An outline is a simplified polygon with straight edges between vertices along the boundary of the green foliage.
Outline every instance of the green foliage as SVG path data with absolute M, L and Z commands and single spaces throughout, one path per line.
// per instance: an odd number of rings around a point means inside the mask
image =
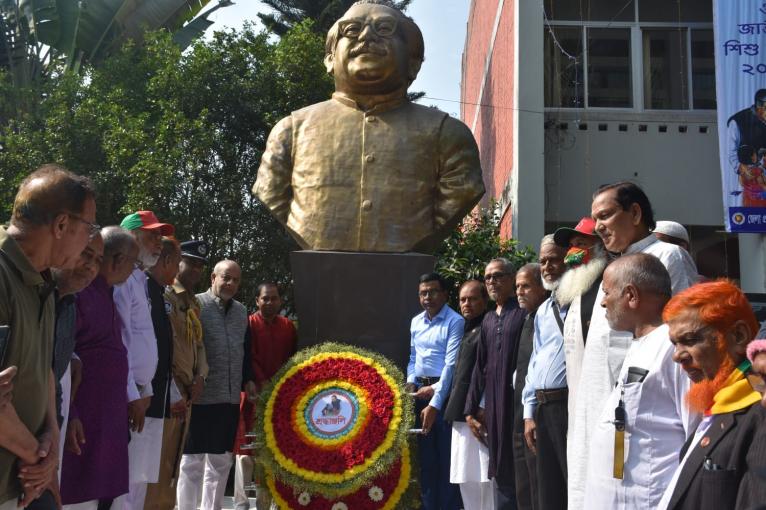
M 483 279 L 485 266 L 491 259 L 501 257 L 506 258 L 517 268 L 536 259 L 536 255 L 532 247 L 519 247 L 517 240 L 501 238 L 500 233 L 501 212 L 498 204 L 493 202 L 488 209 L 481 209 L 466 217 L 462 222 L 443 243 L 437 254 L 436 270 L 453 283 L 450 304 L 456 305 L 459 286 L 468 279 Z
M 294 26 L 299 24 L 308 19 L 313 20 L 315 31 L 324 36 L 339 17 L 358 0 L 262 0 L 267 5 L 277 13 L 259 13 L 258 15 L 264 26 L 280 36 L 285 34 Z M 405 10 L 412 0 L 401 0 L 391 2 L 401 10 Z
M 255 286 L 265 279 L 290 284 L 288 252 L 297 246 L 250 192 L 270 128 L 282 117 L 306 105 L 327 99 L 334 88 L 322 65 L 323 42 L 306 21 L 277 41 L 247 25 L 242 31 L 218 32 L 210 41 L 198 41 L 183 54 L 166 31 L 148 34 L 143 45 L 129 43 L 97 67 L 87 67 L 82 74 L 63 73 L 29 93 L 39 99 L 37 107 L 0 127 L 0 192 L 3 198 L 0 214 L 7 219 L 17 183 L 31 170 L 48 161 L 58 161 L 74 171 L 92 177 L 98 189 L 98 222 L 103 225 L 117 224 L 125 214 L 140 209 L 151 209 L 164 221 L 175 223 L 179 239 L 199 238 L 210 242 L 212 260 L 230 257 L 241 264 L 244 276 L 240 299 L 252 308 L 255 302 Z M 13 93 L 12 87 L 0 85 L 0 95 Z

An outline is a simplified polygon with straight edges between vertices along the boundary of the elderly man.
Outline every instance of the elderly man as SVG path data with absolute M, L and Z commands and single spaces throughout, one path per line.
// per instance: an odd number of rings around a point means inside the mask
M 75 263 L 91 237 L 100 228 L 94 224 L 96 208 L 93 187 L 88 179 L 77 176 L 57 165 L 45 165 L 23 179 L 15 198 L 9 227 L 0 229 L 0 325 L 10 327 L 0 359 L 0 372 L 6 378 L 15 371 L 12 394 L 6 396 L 7 403 L 0 408 L 0 509 L 9 510 L 21 503 L 26 506 L 47 488 L 55 484 L 58 455 L 59 430 L 56 413 L 54 380 L 51 369 L 53 356 L 54 312 L 53 286 L 49 270 L 53 267 L 68 267 Z
M 128 353 L 129 363 L 129 376 L 127 385 L 129 418 L 131 426 L 131 439 L 129 445 L 130 471 L 130 493 L 114 502 L 113 510 L 143 509 L 148 483 L 158 482 L 163 422 L 161 418 L 146 418 L 146 412 L 150 405 L 153 392 L 152 382 L 158 365 L 157 341 L 151 315 L 151 307 L 148 299 L 147 276 L 144 271 L 154 266 L 159 258 L 161 250 L 161 237 L 174 234 L 174 226 L 160 222 L 152 211 L 138 211 L 122 219 L 121 226 L 133 234 L 139 246 L 138 264 L 126 282 L 115 287 L 114 300 L 122 322 L 122 336 Z
M 662 263 L 652 255 L 639 253 L 624 256 L 610 265 L 603 274 L 603 302 L 610 328 L 619 331 L 629 331 L 633 338 L 618 378 L 618 384 L 609 395 L 596 428 L 592 434 L 588 475 L 585 494 L 585 509 L 621 509 L 656 508 L 678 464 L 678 452 L 699 422 L 699 415 L 689 410 L 684 400 L 690 386 L 689 379 L 672 359 L 673 347 L 669 339 L 667 326 L 662 324 L 662 311 L 671 294 L 670 277 Z
M 334 77 L 336 91 L 331 99 L 294 112 L 275 126 L 269 137 L 253 191 L 304 249 L 376 252 L 432 252 L 484 193 L 478 150 L 472 134 L 464 124 L 441 111 L 414 104 L 407 99 L 407 89 L 417 76 L 424 58 L 423 36 L 416 24 L 385 0 L 355 2 L 330 30 L 326 42 L 325 66 Z
M 175 488 L 172 482 L 187 408 L 187 402 L 180 393 L 174 381 L 172 370 L 174 354 L 174 335 L 164 295 L 166 287 L 172 284 L 178 271 L 181 254 L 179 243 L 173 237 L 163 237 L 160 256 L 156 264 L 146 272 L 149 277 L 147 283 L 154 331 L 157 339 L 158 365 L 152 382 L 153 396 L 145 416 L 163 420 L 162 441 L 159 470 L 157 482 L 148 484 L 144 506 L 144 510 L 172 510 L 175 504 Z
M 230 468 L 233 462 L 232 452 L 238 424 L 240 395 L 243 384 L 250 400 L 255 399 L 256 391 L 247 354 L 250 348 L 247 311 L 243 304 L 233 299 L 239 289 L 241 278 L 241 269 L 235 261 L 223 260 L 216 264 L 211 275 L 211 286 L 208 291 L 197 295 L 200 305 L 200 319 L 209 371 L 206 386 L 192 410 L 193 419 L 190 424 L 189 435 L 181 463 L 177 492 L 178 510 L 195 510 L 199 507 L 203 510 L 221 509 Z M 198 489 L 202 486 L 201 502 L 198 502 Z
M 676 295 L 665 307 L 663 317 L 669 328 L 670 338 L 675 347 L 673 358 L 693 382 L 685 400 L 693 411 L 705 414 L 694 435 L 680 451 L 680 464 L 657 508 L 663 510 L 751 509 L 766 502 L 766 486 L 760 473 L 766 464 L 766 409 L 759 405 L 761 397 L 752 387 L 747 375 L 752 371 L 746 356 L 747 347 L 759 325 L 744 293 L 726 280 L 697 285 Z
M 448 293 L 444 279 L 437 272 L 420 276 L 418 291 L 420 303 L 424 311 L 412 319 L 411 326 L 410 358 L 407 369 L 407 388 L 409 392 L 415 392 L 417 424 L 422 428 L 422 434 L 418 439 L 418 450 L 422 504 L 424 510 L 458 510 L 461 506 L 461 499 L 458 487 L 449 482 L 450 472 L 451 428 L 443 418 L 443 409 L 450 391 L 454 368 L 465 323 L 464 319 L 447 305 Z
M 489 297 L 485 285 L 477 280 L 469 280 L 460 287 L 459 296 L 460 312 L 465 321 L 464 334 L 461 341 L 453 377 L 452 386 L 444 415 L 445 421 L 452 423 L 451 453 L 450 460 L 450 483 L 459 484 L 464 510 L 494 510 L 494 499 L 492 483 L 487 476 L 488 460 L 488 452 L 485 444 L 476 438 L 465 421 L 464 408 L 475 363 L 482 322 L 486 312 Z
M 596 427 L 607 398 L 616 383 L 624 359 L 633 337 L 628 333 L 611 330 L 606 320 L 605 311 L 602 307 L 594 307 L 584 351 L 574 416 L 570 418 L 569 439 L 569 509 L 582 510 L 585 482 L 587 476 L 590 434 Z M 600 187 L 594 194 L 590 214 L 596 222 L 596 232 L 602 238 L 606 250 L 617 255 L 636 253 L 647 253 L 658 257 L 670 274 L 672 292 L 676 293 L 695 283 L 697 279 L 697 272 L 689 253 L 677 246 L 660 241 L 651 232 L 655 225 L 652 207 L 648 198 L 640 187 L 631 182 L 620 182 Z M 599 303 L 603 300 L 603 289 L 596 298 Z
M 246 353 L 253 371 L 254 381 L 259 392 L 296 351 L 297 345 L 297 331 L 292 321 L 281 315 L 282 301 L 277 284 L 270 282 L 264 282 L 258 285 L 256 303 L 259 311 L 249 316 L 249 327 L 251 338 L 251 350 Z M 236 510 L 249 510 L 249 498 L 245 488 L 253 479 L 253 451 L 240 448 L 245 444 L 254 442 L 245 435 L 253 428 L 255 405 L 248 399 L 246 393 L 241 393 L 240 417 L 235 448 L 236 459 L 234 493 L 234 502 Z M 268 510 L 271 506 L 271 499 L 263 483 L 262 489 L 256 492 L 256 510 Z
M 515 368 L 515 356 L 518 339 L 526 313 L 519 307 L 514 295 L 515 283 L 515 269 L 507 259 L 498 258 L 490 261 L 485 268 L 484 279 L 490 297 L 496 305 L 495 310 L 487 313 L 482 323 L 482 329 L 477 356 L 465 409 L 467 422 L 476 436 L 487 443 L 489 452 L 488 476 L 495 481 L 495 509 L 500 510 L 515 507 L 515 499 L 512 446 L 513 404 L 512 378 Z
M 549 294 L 543 286 L 540 263 L 530 263 L 520 268 L 516 275 L 516 296 L 520 307 L 527 313 L 517 346 L 516 363 L 516 370 L 513 381 L 514 393 L 513 449 L 515 473 L 515 481 L 518 510 L 534 510 L 538 508 L 539 497 L 537 488 L 536 465 L 536 460 L 534 455 L 527 445 L 524 436 L 524 430 L 523 407 L 521 395 L 533 350 L 534 326 L 536 313 L 539 307 L 547 298 Z
M 539 256 L 543 287 L 553 294 L 538 308 L 534 321 L 533 349 L 522 393 L 524 435 L 528 447 L 535 454 L 538 503 L 541 510 L 566 508 L 567 465 L 566 460 L 566 435 L 568 419 L 568 397 L 563 332 L 563 322 L 567 314 L 567 309 L 560 306 L 556 298 L 556 293 L 561 277 L 567 269 L 564 260 L 567 251 L 556 244 L 552 235 L 547 235 L 542 239 Z
M 747 355 L 752 364 L 752 374 L 760 379 L 751 380 L 753 387 L 763 396 L 762 405 L 766 408 L 766 339 L 760 338 L 751 342 L 748 346 Z
M 128 379 L 128 358 L 121 334 L 121 323 L 113 298 L 114 285 L 124 282 L 131 274 L 138 256 L 139 248 L 132 235 L 120 227 L 106 227 L 102 232 L 104 255 L 98 275 L 88 287 L 77 295 L 77 309 L 75 354 L 82 360 L 84 368 L 81 382 L 71 403 L 65 450 L 62 464 L 61 487 L 62 502 L 66 505 L 76 505 L 78 510 L 96 510 L 100 500 L 108 501 L 128 492 L 128 413 L 126 387 Z
M 568 307 L 568 312 L 564 321 L 564 347 L 567 371 L 568 401 L 568 414 L 574 417 L 574 405 L 576 401 L 586 340 L 590 326 L 594 307 L 601 307 L 595 300 L 601 285 L 602 274 L 609 261 L 601 240 L 595 232 L 596 223 L 591 217 L 585 217 L 573 228 L 558 228 L 554 234 L 554 239 L 558 245 L 568 249 L 565 259 L 568 269 L 562 278 L 556 293 L 557 302 L 563 307 Z M 571 444 L 567 444 L 568 462 L 571 451 Z

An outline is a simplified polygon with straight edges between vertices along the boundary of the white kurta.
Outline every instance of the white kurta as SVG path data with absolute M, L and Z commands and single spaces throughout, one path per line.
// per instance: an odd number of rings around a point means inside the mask
M 450 483 L 457 484 L 470 482 L 476 483 L 491 482 L 487 476 L 489 459 L 487 447 L 480 443 L 472 433 L 467 423 L 455 421 L 452 425 L 450 468 Z
M 678 453 L 689 435 L 694 432 L 700 416 L 689 412 L 684 399 L 691 382 L 677 363 L 671 361 L 674 348 L 669 339 L 667 326 L 663 325 L 644 337 L 632 341 L 618 377 L 618 385 L 610 392 L 591 437 L 590 456 L 584 503 L 585 509 L 604 510 L 656 508 L 678 465 Z M 622 394 L 626 415 L 624 463 L 624 479 L 613 479 L 615 429 L 612 421 Z M 643 381 L 626 383 L 628 372 L 631 366 L 649 371 Z
M 599 289 L 596 300 L 580 369 L 580 377 L 574 405 L 574 415 L 570 414 L 567 443 L 568 475 L 568 510 L 582 510 L 587 476 L 591 433 L 596 427 L 607 398 L 615 384 L 632 338 L 630 333 L 613 331 L 608 326 L 604 308 L 599 305 L 603 299 L 603 290 Z M 651 234 L 644 239 L 630 246 L 624 254 L 639 253 L 646 253 L 656 256 L 665 266 L 671 277 L 672 290 L 674 294 L 696 283 L 697 271 L 693 261 L 687 252 L 678 246 L 659 241 Z

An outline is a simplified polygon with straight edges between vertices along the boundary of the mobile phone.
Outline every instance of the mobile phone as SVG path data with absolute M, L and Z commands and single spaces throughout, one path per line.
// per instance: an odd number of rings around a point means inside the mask
M 648 374 L 648 370 L 638 367 L 633 366 L 628 368 L 628 372 L 625 383 L 628 384 L 636 382 L 642 383 Z
M 0 367 L 4 366 L 7 348 L 9 342 L 10 332 L 10 326 L 6 325 L 0 325 Z

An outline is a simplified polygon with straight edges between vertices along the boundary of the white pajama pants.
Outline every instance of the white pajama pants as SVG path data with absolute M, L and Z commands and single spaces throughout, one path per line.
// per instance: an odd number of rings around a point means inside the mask
M 63 510 L 97 510 L 98 506 L 98 500 L 91 500 L 85 502 L 63 506 Z
M 177 485 L 177 502 L 178 510 L 196 510 L 199 505 L 200 510 L 221 510 L 229 473 L 234 460 L 232 452 L 227 452 L 222 454 L 184 454 L 181 461 L 179 479 Z M 199 491 L 200 485 L 202 488 L 201 501 Z
M 492 481 L 487 482 L 467 482 L 459 484 L 460 491 L 463 503 L 464 510 L 494 510 L 494 485 Z
M 59 451 L 59 463 L 58 478 L 60 483 L 61 477 L 63 456 L 65 448 L 67 430 L 71 395 L 71 363 L 70 363 L 60 381 L 62 392 L 61 414 L 63 419 L 60 430 Z
M 235 510 L 246 510 L 251 507 L 248 492 L 244 490 L 244 487 L 251 484 L 253 480 L 253 457 L 246 455 L 236 455 L 234 493 L 234 506 Z M 261 485 L 256 492 L 255 510 L 276 510 L 276 505 L 272 503 L 271 498 L 265 486 L 265 482 L 261 481 Z
M 128 445 L 129 463 L 129 492 L 116 498 L 111 506 L 111 510 L 143 510 L 148 483 L 157 483 L 159 475 L 164 420 L 160 418 L 145 417 L 144 427 L 141 433 L 131 431 L 131 437 Z

